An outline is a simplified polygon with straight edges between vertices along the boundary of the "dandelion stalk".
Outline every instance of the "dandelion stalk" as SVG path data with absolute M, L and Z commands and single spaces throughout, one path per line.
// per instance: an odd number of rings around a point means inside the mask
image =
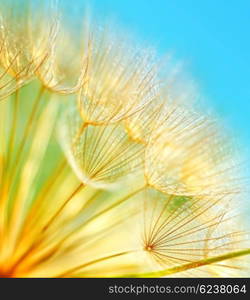
M 128 251 L 124 252 L 118 253 L 115 254 L 103 257 L 100 258 L 86 263 L 76 267 L 69 270 L 64 273 L 60 274 L 57 276 L 58 278 L 67 277 L 71 276 L 78 271 L 85 268 L 98 263 L 101 262 L 105 261 L 118 257 L 122 256 L 127 255 L 134 252 L 135 251 Z
M 85 185 L 82 183 L 78 185 L 78 186 L 67 199 L 63 203 L 59 208 L 55 214 L 51 217 L 47 223 L 42 229 L 42 233 L 44 233 L 52 224 L 59 216 L 65 207 L 73 198 L 79 191 L 83 189 Z
M 15 93 L 14 102 L 13 107 L 14 105 L 13 114 L 13 119 L 11 123 L 12 125 L 10 131 L 10 136 L 8 145 L 8 149 L 6 161 L 6 169 L 9 169 L 10 165 L 10 154 L 13 150 L 13 148 L 15 140 L 17 125 L 18 112 L 19 104 L 19 92 L 18 89 Z
M 44 91 L 44 87 L 41 86 L 38 92 L 38 94 L 33 104 L 32 110 L 29 116 L 29 118 L 26 124 L 21 141 L 17 150 L 17 155 L 13 164 L 13 168 L 17 169 L 19 162 L 20 164 L 20 159 L 22 155 L 23 151 L 24 148 L 30 133 L 32 129 L 32 125 L 36 117 L 39 107 L 40 102 L 41 102 Z M 14 177 L 14 176 L 15 175 L 11 176 Z
M 92 222 L 96 219 L 111 211 L 113 209 L 119 206 L 131 198 L 138 193 L 144 190 L 146 186 L 144 186 L 140 188 L 119 200 L 105 209 L 94 215 L 78 227 L 72 231 L 71 231 L 58 242 L 54 247 L 56 248 L 63 245 L 61 244 L 65 243 L 65 241 L 73 235 L 71 234 L 75 234 L 83 228 Z M 77 193 L 85 186 L 82 184 L 80 184 L 67 200 L 50 220 L 46 225 L 46 226 L 42 228 L 42 232 L 45 232 L 54 221 L 59 215 L 62 211 L 62 210 L 66 205 L 75 195 Z M 34 243 L 30 249 L 31 249 L 33 252 L 35 248 L 39 246 L 40 241 L 38 241 Z M 30 252 L 29 250 L 20 260 L 23 260 Z
M 152 272 L 137 274 L 129 274 L 122 277 L 129 277 L 127 278 L 133 277 L 137 277 L 144 278 L 149 277 L 153 278 L 156 277 L 161 277 L 175 274 L 181 272 L 193 269 L 212 264 L 220 262 L 226 260 L 243 256 L 249 255 L 250 253 L 250 249 L 247 249 L 238 251 L 234 252 L 231 252 L 223 255 L 212 257 L 207 258 L 191 263 L 189 263 L 181 265 L 163 270 Z

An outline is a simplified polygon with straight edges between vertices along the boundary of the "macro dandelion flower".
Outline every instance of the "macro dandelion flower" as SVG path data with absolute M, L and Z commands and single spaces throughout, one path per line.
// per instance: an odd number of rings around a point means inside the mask
M 242 266 L 242 255 L 247 267 L 249 250 L 248 238 L 242 218 L 238 216 L 241 194 L 244 187 L 241 181 L 238 161 L 234 157 L 234 153 L 219 123 L 209 118 L 202 112 L 197 112 L 191 100 L 189 89 L 181 84 L 163 84 L 163 73 L 153 51 L 128 41 L 125 37 L 121 40 L 118 31 L 110 30 L 107 25 L 100 26 L 86 18 L 77 35 L 67 22 L 60 22 L 61 13 L 53 1 L 46 1 L 40 12 L 34 13 L 33 1 L 23 6 L 13 0 L 0 7 L 0 47 L 0 155 L 0 277 L 129 277 L 187 276 L 200 277 L 245 276 L 249 271 Z

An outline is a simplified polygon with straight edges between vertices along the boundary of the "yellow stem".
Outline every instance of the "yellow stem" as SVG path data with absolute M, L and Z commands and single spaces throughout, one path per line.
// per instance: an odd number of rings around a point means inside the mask
M 135 277 L 145 278 L 148 277 L 154 278 L 157 277 L 161 277 L 175 274 L 180 272 L 189 270 L 219 262 L 226 260 L 231 259 L 242 256 L 249 255 L 250 253 L 250 248 L 242 250 L 232 252 L 225 254 L 221 255 L 203 259 L 193 262 L 180 265 L 162 270 L 153 272 L 150 272 L 138 274 L 128 274 L 121 277 L 128 277 L 126 278 Z
M 42 233 L 43 233 L 48 229 L 61 213 L 65 207 L 74 197 L 81 189 L 85 187 L 86 186 L 82 183 L 81 182 L 78 186 L 66 200 L 62 205 L 52 217 L 42 229 Z
M 42 205 L 48 201 L 46 200 L 50 194 L 50 193 L 66 166 L 66 161 L 64 158 L 61 163 L 58 166 L 56 170 L 47 181 L 43 187 L 41 188 L 33 206 L 32 207 L 30 212 L 29 212 L 25 221 L 25 224 L 23 232 L 28 229 L 29 232 L 29 227 L 35 224 L 35 220 L 39 218 L 39 214 L 43 213 Z
M 17 125 L 18 116 L 19 98 L 19 91 L 18 89 L 15 93 L 13 117 L 10 130 L 10 137 L 7 145 L 7 149 L 6 158 L 4 162 L 4 168 L 1 180 L 0 199 L 1 207 L 1 234 L 2 236 L 5 229 L 7 216 L 6 211 L 8 201 L 9 189 L 10 186 L 9 183 L 11 179 L 9 175 L 9 171 L 11 162 L 11 155 L 13 152 L 13 146 L 15 142 Z
M 120 205 L 132 197 L 140 192 L 146 188 L 146 185 L 142 187 L 126 196 L 107 208 L 98 213 L 89 219 L 84 223 L 84 226 L 88 224 L 94 220 L 107 212 Z
M 40 100 L 43 92 L 43 88 L 41 88 L 36 98 L 34 103 L 33 108 L 28 121 L 22 138 L 20 146 L 18 147 L 16 156 L 11 166 L 10 167 L 11 154 L 13 153 L 12 149 L 14 145 L 17 126 L 18 113 L 19 95 L 19 90 L 16 91 L 15 96 L 14 108 L 13 119 L 10 133 L 10 137 L 8 146 L 7 151 L 6 164 L 4 172 L 6 175 L 0 193 L 0 199 L 5 192 L 6 197 L 5 206 L 3 210 L 7 209 L 10 201 L 10 190 L 14 183 L 17 175 L 19 163 L 20 163 L 21 159 L 20 160 L 26 141 L 27 141 L 27 137 L 30 133 L 34 119 L 38 109 Z M 3 219 L 4 225 L 6 223 Z
M 13 118 L 10 131 L 10 137 L 7 150 L 6 165 L 6 169 L 7 171 L 10 165 L 10 161 L 11 157 L 10 156 L 13 152 L 13 150 L 12 149 L 15 141 L 17 125 L 19 100 L 19 91 L 18 89 L 15 93 L 14 106 L 13 114 Z
M 70 201 L 85 185 L 82 182 L 72 193 L 63 204 L 59 209 L 49 220 L 43 228 L 41 228 L 41 234 L 45 232 L 52 224 L 60 214 L 63 210 L 64 208 Z M 38 232 L 38 239 L 34 240 L 34 241 L 30 246 L 27 251 L 24 252 L 17 260 L 11 268 L 11 270 L 13 273 L 22 261 L 23 261 L 39 246 L 42 239 L 41 240 L 41 236 Z
M 115 254 L 103 257 L 91 261 L 76 267 L 69 270 L 56 276 L 57 278 L 60 277 L 69 277 L 73 274 L 79 270 L 80 270 L 87 267 L 103 261 L 104 261 L 117 257 L 129 254 L 135 251 L 127 251 L 125 252 L 117 253 Z
M 59 244 L 61 246 L 72 234 L 77 232 L 79 230 L 84 226 L 88 224 L 100 216 L 123 203 L 147 187 L 147 185 L 145 185 L 121 199 L 119 201 L 98 213 L 84 223 L 75 230 L 66 235 L 64 238 L 57 243 L 55 247 L 58 248 Z M 85 186 L 84 184 L 80 184 L 77 188 L 67 199 L 59 210 L 49 221 L 41 230 L 43 234 L 47 229 L 54 221 L 59 215 L 68 202 Z M 36 250 L 40 244 L 43 238 L 39 238 L 41 239 L 36 240 L 24 254 L 18 259 L 13 267 L 13 270 L 17 268 L 20 262 L 24 261 L 26 257 Z M 38 238 L 41 237 L 38 233 Z
M 142 191 L 143 190 L 148 186 L 146 185 L 142 186 L 142 187 L 131 193 L 125 197 L 124 197 L 112 205 L 111 205 L 105 209 L 96 214 L 89 219 L 78 227 L 66 235 L 59 243 L 61 245 L 73 234 L 74 234 L 80 230 L 85 226 L 90 223 L 97 218 L 101 216 L 118 206 L 125 202 L 135 195 Z
M 27 139 L 32 129 L 32 125 L 37 113 L 39 107 L 40 101 L 44 92 L 44 87 L 42 86 L 39 91 L 37 96 L 34 102 L 31 113 L 30 112 L 29 118 L 26 124 L 21 142 L 18 148 L 17 155 L 14 162 L 13 167 L 16 171 L 20 160 L 21 156 L 23 152 Z

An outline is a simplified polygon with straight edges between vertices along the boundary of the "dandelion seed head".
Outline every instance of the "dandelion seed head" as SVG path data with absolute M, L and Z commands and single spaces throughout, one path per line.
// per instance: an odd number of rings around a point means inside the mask
M 84 123 L 76 110 L 72 110 L 70 115 L 69 113 L 62 122 L 62 127 L 60 140 L 71 165 L 80 179 L 85 184 L 92 184 L 97 187 L 102 188 L 107 188 L 110 184 L 110 187 L 122 178 L 139 168 L 142 163 L 144 147 L 141 145 L 131 142 L 126 133 L 121 125 L 95 126 L 88 125 L 85 127 Z
M 168 193 L 175 193 L 180 195 L 211 194 L 240 192 L 240 187 L 237 181 L 237 164 L 231 156 L 230 146 L 225 138 L 218 129 L 215 122 L 203 117 L 199 117 L 196 113 L 191 113 L 185 110 L 177 108 L 170 112 L 160 124 L 159 129 L 154 132 L 146 149 L 145 168 L 145 174 L 151 185 L 159 189 Z
M 158 269 L 177 266 L 181 264 L 191 263 L 204 258 L 234 250 L 238 248 L 246 237 L 245 233 L 238 227 L 234 225 L 237 219 L 230 217 L 230 206 L 228 200 L 221 198 L 210 198 L 209 201 L 203 197 L 186 198 L 174 195 L 167 195 L 151 188 L 137 196 L 137 201 L 142 201 L 144 209 L 142 213 L 142 229 L 141 234 L 142 248 L 147 254 L 151 262 L 151 268 Z M 213 276 L 221 272 L 216 268 L 211 267 L 201 268 L 201 276 Z M 224 267 L 233 270 L 234 262 L 233 260 L 226 263 Z M 190 276 L 192 271 L 186 270 L 181 276 Z M 229 228 L 231 228 L 231 232 L 229 234 Z
M 32 24 L 30 13 L 28 10 L 28 3 L 24 4 L 25 8 L 23 12 L 18 9 L 18 7 L 9 5 L 4 2 L 0 14 L 1 14 L 0 21 L 1 22 L 0 29 L 0 93 L 0 98 L 3 99 L 34 79 L 36 72 L 46 59 L 48 49 L 46 49 L 40 45 L 40 50 L 35 53 L 33 50 L 33 43 L 31 31 L 35 31 L 35 24 Z
M 152 100 L 157 90 L 158 85 L 156 73 L 156 65 L 154 55 L 151 50 L 143 50 L 138 47 L 123 34 L 113 34 L 109 28 L 94 28 L 88 43 L 88 49 L 84 50 L 87 53 L 85 65 L 85 75 L 84 84 L 82 85 L 78 100 L 80 109 L 83 119 L 92 124 L 102 124 L 113 123 L 124 119 L 142 109 L 148 103 Z M 122 41 L 120 36 L 123 36 Z

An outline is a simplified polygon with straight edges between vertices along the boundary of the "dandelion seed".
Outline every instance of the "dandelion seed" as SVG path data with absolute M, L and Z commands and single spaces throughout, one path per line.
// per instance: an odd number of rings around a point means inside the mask
M 79 178 L 85 185 L 88 184 L 101 188 L 106 188 L 110 185 L 114 184 L 123 177 L 141 167 L 142 167 L 142 162 L 144 150 L 144 146 L 132 142 L 129 138 L 121 125 L 98 126 L 98 127 L 87 125 L 87 127 L 82 125 L 82 121 L 79 115 L 77 115 L 77 111 L 71 111 L 63 120 L 61 124 L 62 127 L 60 137 L 61 142 L 69 162 Z
M 174 267 L 180 265 L 195 262 L 210 257 L 242 249 L 243 241 L 247 238 L 246 234 L 234 225 L 237 219 L 230 214 L 230 210 L 225 210 L 225 206 L 228 201 L 223 198 L 207 198 L 206 200 L 202 197 L 194 198 L 182 197 L 174 195 L 168 195 L 152 189 L 148 189 L 136 197 L 142 199 L 144 208 L 142 224 L 142 250 L 148 254 L 148 258 L 153 260 L 159 270 L 168 268 L 174 271 Z M 201 269 L 202 276 L 210 276 L 215 273 L 220 274 L 219 268 L 212 268 L 208 267 Z M 234 261 L 232 260 L 221 265 L 226 269 L 234 269 Z M 195 271 L 187 269 L 185 274 L 182 271 L 182 276 L 187 276 Z M 222 268 L 221 272 L 227 271 Z
M 29 33 L 30 28 L 27 20 L 28 16 L 25 16 L 16 11 L 16 16 L 13 10 L 8 11 L 8 8 L 5 7 L 1 13 L 0 18 L 0 100 L 5 98 L 16 91 L 24 85 L 30 82 L 34 77 L 36 72 L 46 59 L 47 53 L 47 49 L 44 49 L 35 55 L 31 52 L 31 39 Z
M 80 91 L 78 102 L 81 114 L 85 122 L 92 124 L 104 124 L 113 123 L 124 119 L 142 109 L 151 101 L 153 100 L 158 88 L 157 71 L 157 66 L 151 50 L 142 50 L 135 46 L 128 46 L 131 42 L 123 36 L 123 40 L 106 28 L 102 29 L 95 28 L 89 34 L 89 42 L 85 43 L 90 47 L 84 51 L 87 53 L 84 83 Z
M 165 104 L 163 99 L 159 98 L 157 98 L 150 103 L 144 109 L 139 112 L 128 118 L 124 121 L 126 130 L 127 130 L 129 136 L 135 141 L 142 144 L 146 145 L 148 142 L 152 133 L 157 126 L 160 117 Z
M 136 141 L 144 144 L 148 143 L 154 131 L 159 130 L 159 127 L 164 127 L 164 121 L 167 128 L 170 124 L 170 122 L 175 122 L 178 117 L 178 114 L 182 114 L 181 109 L 183 109 L 184 115 L 188 111 L 193 109 L 192 105 L 195 103 L 197 96 L 197 91 L 196 94 L 192 83 L 182 80 L 179 72 L 175 71 L 172 75 L 174 66 L 168 66 L 171 60 L 168 57 L 168 64 L 161 66 L 166 68 L 169 74 L 162 78 L 162 82 L 150 103 L 137 113 L 134 114 L 124 120 L 126 130 L 132 139 Z
M 35 55 L 39 55 L 42 49 L 47 49 L 48 54 L 42 66 L 37 69 L 37 75 L 44 86 L 52 92 L 66 95 L 78 92 L 85 79 L 84 77 L 87 58 L 88 54 L 87 53 L 76 37 L 73 37 L 73 33 L 69 30 L 64 30 L 63 26 L 60 25 L 61 21 L 56 11 L 55 11 L 50 18 L 43 16 L 44 22 L 48 22 L 49 26 L 48 27 L 40 26 L 32 33 L 33 37 L 32 50 Z M 84 41 L 84 36 L 81 37 Z
M 234 161 L 233 154 L 227 141 L 220 133 L 215 123 L 206 118 L 181 108 L 174 108 L 168 112 L 163 120 L 153 134 L 146 149 L 145 168 L 145 174 L 149 184 L 160 190 L 170 194 L 187 195 L 200 195 L 205 194 L 210 195 L 237 193 L 241 190 L 239 181 L 236 176 L 237 164 L 237 160 Z

